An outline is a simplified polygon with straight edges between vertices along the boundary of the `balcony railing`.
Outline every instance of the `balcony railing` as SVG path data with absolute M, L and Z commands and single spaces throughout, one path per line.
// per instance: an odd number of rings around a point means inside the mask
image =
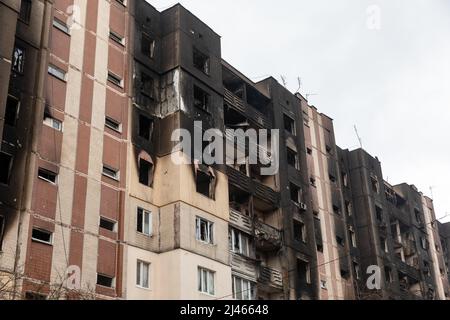
M 259 111 L 254 107 L 244 101 L 240 98 L 236 96 L 229 90 L 225 89 L 224 92 L 224 98 L 227 103 L 236 110 L 240 112 L 245 115 L 249 119 L 254 121 L 260 125 L 265 128 L 271 128 L 271 121 L 263 113 Z
M 281 247 L 282 244 L 281 231 L 273 227 L 263 223 L 259 221 L 255 221 L 255 233 L 256 247 L 261 250 L 266 251 L 274 250 Z
M 253 260 L 247 257 L 245 257 L 241 255 L 233 253 L 231 253 L 231 264 L 232 270 L 252 278 L 252 279 L 256 281 L 257 279 L 257 269 L 256 262 Z
M 233 225 L 239 229 L 243 231 L 251 234 L 252 232 L 252 223 L 251 218 L 247 216 L 236 210 L 232 209 L 230 209 L 230 224 Z
M 259 272 L 258 281 L 259 283 L 273 288 L 281 290 L 283 287 L 283 279 L 282 274 L 280 271 L 266 267 L 262 266 L 259 268 Z

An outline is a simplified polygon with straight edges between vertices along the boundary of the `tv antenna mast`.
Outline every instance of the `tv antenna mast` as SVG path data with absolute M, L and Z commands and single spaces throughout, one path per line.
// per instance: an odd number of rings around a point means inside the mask
M 298 89 L 296 91 L 297 93 L 301 93 L 300 92 L 302 85 L 302 81 L 300 77 L 297 77 L 298 85 Z
M 361 149 L 363 149 L 363 145 L 362 140 L 358 132 L 357 126 L 355 125 L 354 124 L 354 129 L 358 140 L 360 145 Z
M 280 77 L 284 87 L 286 87 L 287 84 L 286 77 L 282 75 L 280 75 Z

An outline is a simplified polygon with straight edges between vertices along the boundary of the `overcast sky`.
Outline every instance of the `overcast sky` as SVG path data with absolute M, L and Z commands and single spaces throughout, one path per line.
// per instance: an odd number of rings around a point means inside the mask
M 442 217 L 450 210 L 450 1 L 446 0 L 313 0 L 285 0 L 275 2 L 271 0 L 222 1 L 200 0 L 179 1 L 189 10 L 222 36 L 222 57 L 255 82 L 271 74 L 281 83 L 281 75 L 285 76 L 288 88 L 294 92 L 298 89 L 297 76 L 302 79 L 301 94 L 309 95 L 309 103 L 334 119 L 337 142 L 340 147 L 354 149 L 359 145 L 354 128 L 356 124 L 365 150 L 380 158 L 385 177 L 392 185 L 404 182 L 415 185 L 429 197 L 432 186 L 437 216 Z M 178 1 L 162 0 L 148 0 L 160 11 L 173 5 Z

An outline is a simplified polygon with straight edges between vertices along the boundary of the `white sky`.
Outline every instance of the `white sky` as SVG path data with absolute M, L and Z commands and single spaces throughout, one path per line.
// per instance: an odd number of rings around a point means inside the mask
M 432 185 L 437 216 L 441 217 L 450 212 L 450 96 L 450 1 L 446 0 L 308 0 L 286 0 L 275 2 L 271 0 L 229 0 L 223 1 L 199 0 L 181 0 L 181 4 L 206 23 L 222 37 L 222 57 L 255 82 L 271 74 L 281 83 L 280 74 L 286 77 L 288 88 L 294 92 L 298 89 L 297 76 L 302 79 L 301 94 L 318 94 L 309 96 L 309 101 L 321 111 L 334 119 L 337 142 L 340 147 L 353 149 L 359 146 L 353 126 L 358 128 L 365 149 L 381 160 L 385 178 L 392 184 L 405 182 L 414 184 L 428 196 Z M 367 21 L 371 17 L 366 10 L 374 4 L 380 9 L 380 29 L 368 28 Z M 160 11 L 174 5 L 177 1 L 163 0 L 147 0 Z

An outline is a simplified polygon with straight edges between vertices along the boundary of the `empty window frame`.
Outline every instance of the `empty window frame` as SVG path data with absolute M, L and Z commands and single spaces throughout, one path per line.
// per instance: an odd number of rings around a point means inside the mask
M 106 116 L 105 119 L 105 126 L 108 128 L 120 133 L 122 129 L 121 123 L 120 122 L 115 120 L 110 117 Z
M 62 122 L 59 120 L 54 118 L 49 115 L 45 114 L 44 117 L 43 124 L 52 128 L 58 131 L 62 131 Z
M 120 174 L 119 170 L 111 168 L 111 167 L 104 165 L 102 169 L 102 174 L 107 177 L 118 181 L 120 178 Z
M 151 59 L 153 59 L 155 55 L 155 47 L 156 43 L 154 39 L 153 39 L 148 35 L 144 33 L 142 33 L 141 42 L 141 50 L 142 54 L 146 56 Z
M 200 217 L 196 217 L 196 238 L 197 240 L 207 244 L 214 244 L 214 223 Z
M 68 25 L 64 22 L 56 18 L 54 18 L 53 21 L 53 26 L 59 30 L 69 35 L 70 35 L 70 29 Z
M 428 239 L 427 239 L 424 237 L 419 238 L 421 239 L 421 245 L 424 250 L 428 250 L 429 248 L 429 243 Z
M 297 273 L 298 281 L 302 284 L 311 284 L 311 271 L 310 264 L 309 262 L 298 259 L 297 262 Z
M 25 58 L 25 49 L 16 46 L 14 49 L 13 55 L 12 66 L 12 70 L 16 72 L 21 74 L 24 72 Z
M 48 67 L 48 73 L 53 76 L 62 81 L 66 81 L 66 72 L 60 68 L 55 66 L 56 65 L 50 64 Z
M 232 285 L 233 293 L 233 298 L 237 300 L 244 300 L 246 301 L 255 299 L 255 283 L 252 282 L 248 280 L 235 276 L 233 276 L 233 281 Z
M 149 288 L 149 281 L 150 265 L 151 264 L 146 262 L 137 260 L 136 275 L 136 285 L 139 287 L 147 289 Z
M 235 229 L 231 229 L 230 231 L 230 235 L 231 245 L 232 252 L 240 254 L 245 256 L 249 256 L 250 252 L 249 247 L 249 237 L 245 234 Z
M 53 236 L 52 232 L 48 231 L 38 228 L 33 228 L 32 231 L 32 241 L 50 245 L 52 244 Z
M 141 94 L 142 94 L 152 99 L 154 98 L 154 80 L 151 76 L 144 72 L 142 72 L 141 75 L 140 82 L 141 80 L 140 89 Z
M 294 119 L 285 114 L 284 117 L 284 127 L 285 131 L 295 136 L 296 134 L 296 128 Z
M 353 214 L 353 207 L 351 202 L 349 201 L 345 201 L 345 205 L 347 214 L 350 218 Z
M 380 192 L 379 183 L 377 176 L 373 175 L 372 175 L 370 179 L 371 183 L 371 187 L 373 192 L 377 194 Z
M 212 271 L 201 267 L 198 267 L 198 291 L 202 293 L 210 295 L 214 295 L 215 293 L 215 272 Z
M 124 39 L 124 37 L 115 32 L 111 30 L 110 29 L 109 37 L 110 39 L 119 44 L 123 46 L 125 44 Z
M 211 184 L 213 181 L 212 176 L 208 173 L 198 170 L 196 174 L 196 192 L 205 196 L 212 199 L 214 198 L 214 196 L 211 191 Z
M 387 239 L 385 236 L 380 236 L 380 245 L 384 252 L 387 253 L 389 252 Z
M 98 273 L 97 276 L 97 285 L 104 287 L 111 288 L 115 287 L 114 286 L 114 277 L 113 277 Z
M 29 23 L 31 14 L 32 2 L 31 0 L 22 0 L 20 9 L 19 18 L 22 22 Z
M 147 236 L 151 236 L 152 234 L 152 213 L 149 211 L 141 208 L 137 208 L 137 229 L 136 227 L 137 232 L 138 232 Z
M 25 294 L 25 300 L 46 300 L 47 298 L 47 296 L 43 294 L 38 293 L 29 291 L 28 290 Z
M 289 165 L 293 167 L 298 170 L 299 168 L 299 161 L 297 152 L 288 147 L 287 150 L 287 159 L 288 165 Z
M 153 179 L 152 180 L 153 174 L 153 164 L 141 158 L 139 160 L 139 183 L 149 187 L 151 186 Z
M 353 262 L 353 269 L 356 279 L 358 279 L 358 281 L 361 277 L 360 271 L 360 267 L 358 263 L 357 262 Z
M 391 268 L 386 266 L 385 269 L 385 279 L 387 283 L 392 283 L 393 281 L 392 269 Z
M 349 183 L 348 174 L 343 172 L 342 175 L 342 182 L 344 187 L 348 187 L 349 185 Z
M 383 215 L 383 209 L 380 207 L 376 205 L 375 207 L 376 211 L 375 209 L 376 215 L 376 219 L 380 224 L 383 223 L 384 220 Z
M 307 238 L 306 237 L 306 227 L 304 223 L 300 221 L 294 219 L 293 223 L 294 233 L 294 239 L 297 241 L 301 242 L 306 243 Z
M 209 56 L 205 54 L 198 50 L 199 49 L 194 48 L 193 53 L 193 63 L 194 67 L 206 74 L 210 74 L 210 60 Z
M 349 230 L 349 237 L 351 244 L 352 247 L 355 248 L 357 247 L 356 236 L 356 234 L 352 227 L 350 227 Z
M 108 73 L 107 80 L 111 83 L 119 87 L 123 87 L 123 81 L 121 77 L 117 75 L 110 71 L 108 71 Z
M 38 171 L 38 178 L 45 181 L 50 183 L 55 184 L 57 183 L 57 174 L 49 170 L 41 168 L 39 168 Z
M 0 152 L 0 184 L 8 185 L 9 183 L 13 161 L 13 157 L 10 155 L 6 153 L 2 152 Z
M 0 252 L 2 251 L 2 247 L 4 235 L 5 228 L 6 222 L 6 220 L 4 216 L 0 215 Z
M 423 222 L 423 221 L 420 209 L 416 208 L 414 208 L 414 212 L 415 218 L 417 222 L 417 223 L 422 224 Z
M 209 112 L 210 108 L 210 95 L 202 89 L 195 85 L 194 86 L 194 105 L 195 107 L 203 110 Z
M 336 236 L 336 240 L 337 244 L 343 247 L 345 246 L 345 242 L 344 238 L 340 237 L 341 236 Z
M 295 183 L 290 183 L 290 197 L 293 202 L 297 204 L 300 204 L 302 199 L 302 193 L 301 188 L 294 184 Z
M 100 228 L 110 231 L 115 232 L 116 230 L 116 222 L 106 218 L 102 217 L 100 217 L 100 219 L 99 224 Z
M 321 280 L 320 283 L 321 289 L 326 290 L 327 290 L 327 281 L 325 280 Z
M 153 120 L 143 115 L 139 115 L 139 130 L 138 135 L 142 138 L 149 141 L 151 140 L 153 131 L 154 124 Z
M 8 95 L 7 100 L 4 120 L 5 124 L 10 126 L 12 127 L 16 126 L 17 121 L 20 108 L 20 100 L 12 95 Z

